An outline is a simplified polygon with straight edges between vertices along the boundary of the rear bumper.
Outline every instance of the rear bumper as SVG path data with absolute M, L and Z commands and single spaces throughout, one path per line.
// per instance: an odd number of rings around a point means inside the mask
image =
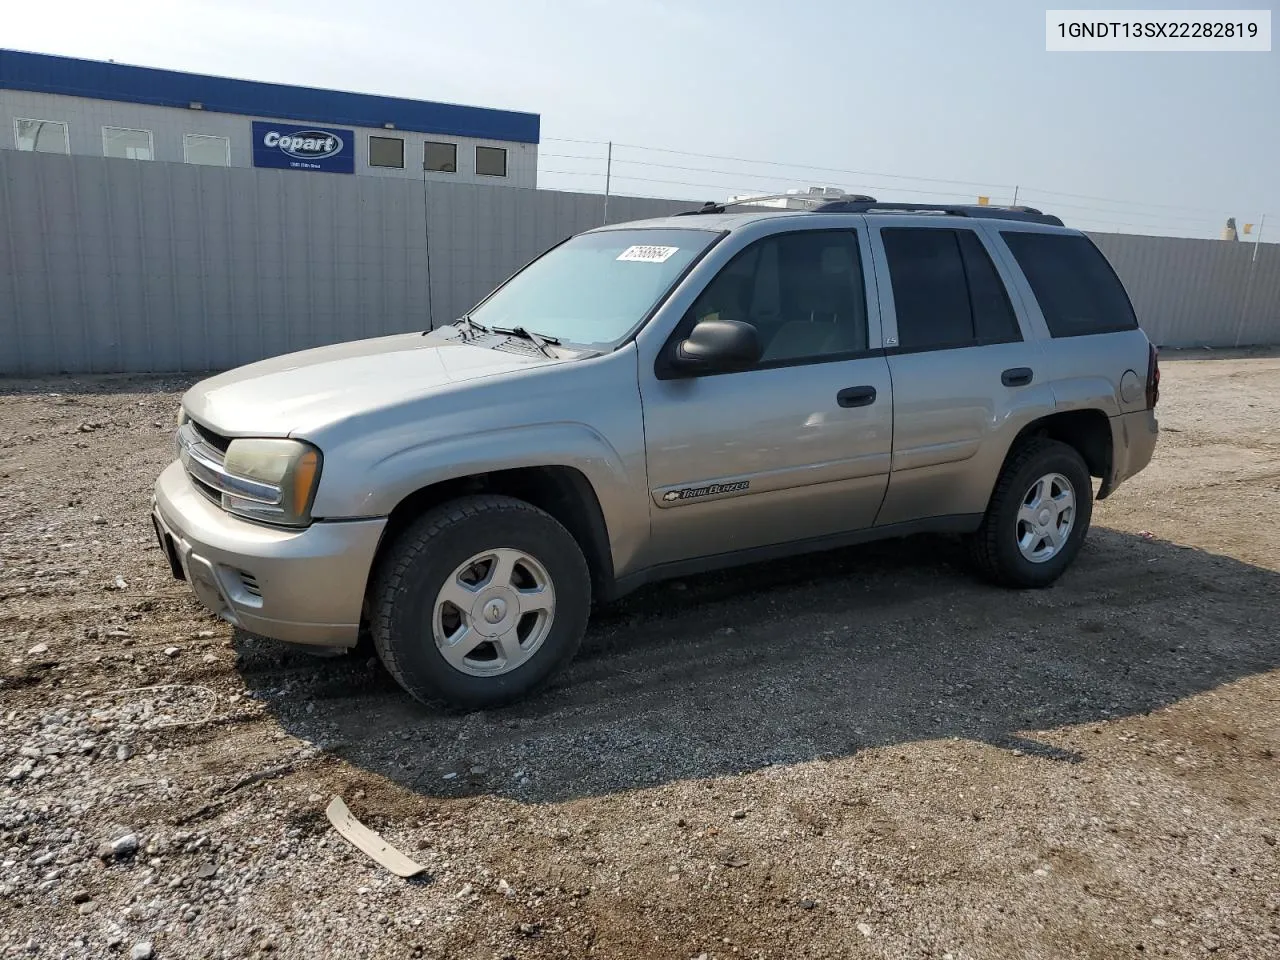
M 1137 474 L 1149 464 L 1153 456 L 1159 432 L 1157 419 L 1153 410 L 1142 410 L 1119 415 L 1110 419 L 1113 443 L 1111 476 L 1107 480 L 1099 494 L 1100 498 L 1105 497 L 1124 481 Z
M 367 581 L 386 519 L 314 523 L 304 530 L 280 530 L 238 519 L 221 510 L 194 489 L 179 462 L 166 467 L 155 487 L 152 512 L 162 547 L 169 555 L 174 574 L 186 579 L 204 606 L 227 621 L 254 634 L 295 643 L 350 647 L 356 643 Z

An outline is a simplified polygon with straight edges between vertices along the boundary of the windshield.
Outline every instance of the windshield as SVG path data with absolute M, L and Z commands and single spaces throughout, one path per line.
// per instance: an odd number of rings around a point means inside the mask
M 475 322 L 490 328 L 523 327 L 532 332 L 566 342 L 597 347 L 613 345 L 627 336 L 666 292 L 687 267 L 717 237 L 714 232 L 703 230 L 623 229 L 579 235 L 558 246 L 526 267 L 469 314 Z

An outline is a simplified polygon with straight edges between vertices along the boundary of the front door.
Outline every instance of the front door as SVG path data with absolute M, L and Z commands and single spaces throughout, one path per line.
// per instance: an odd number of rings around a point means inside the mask
M 864 229 L 778 232 L 749 244 L 712 279 L 672 335 L 672 342 L 685 336 L 697 321 L 715 316 L 754 324 L 765 352 L 757 367 L 743 371 L 663 380 L 652 369 L 640 371 L 653 533 L 648 564 L 715 555 L 818 537 L 872 526 L 886 488 L 892 439 L 893 399 L 888 363 L 879 350 L 879 313 L 873 291 L 868 290 L 870 256 Z

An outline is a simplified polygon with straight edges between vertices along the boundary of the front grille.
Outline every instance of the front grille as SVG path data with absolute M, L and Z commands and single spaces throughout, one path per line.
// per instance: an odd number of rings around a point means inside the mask
M 189 478 L 198 491 L 213 502 L 221 504 L 224 494 L 260 504 L 279 513 L 282 494 L 278 486 L 229 473 L 224 466 L 226 447 L 230 446 L 230 440 L 188 419 L 179 429 L 177 441 L 180 459 Z
M 245 571 L 241 570 L 237 572 L 242 585 L 247 593 L 256 598 L 261 598 L 261 591 L 255 576 Z
M 201 480 L 197 478 L 188 472 L 188 478 L 196 490 L 216 505 L 221 505 L 221 494 L 216 490 Z
M 210 457 L 220 462 L 225 454 L 230 440 L 189 418 L 179 432 L 178 444 L 180 452 L 185 446 L 188 450 L 195 445 L 201 445 Z M 214 504 L 221 506 L 221 491 L 212 485 L 205 476 L 193 470 L 189 460 L 183 460 L 188 478 L 195 489 Z
M 195 431 L 205 443 L 222 453 L 225 454 L 230 444 L 230 438 L 222 436 L 194 420 L 188 420 Z

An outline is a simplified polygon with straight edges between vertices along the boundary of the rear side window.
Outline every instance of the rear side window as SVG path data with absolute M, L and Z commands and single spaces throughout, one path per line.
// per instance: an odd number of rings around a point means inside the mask
M 1020 340 L 1020 333 L 1006 290 L 978 236 L 972 231 L 925 228 L 886 228 L 880 231 L 887 257 L 897 319 L 899 346 L 904 350 L 942 349 Z
M 1139 325 L 1124 287 L 1105 257 L 1089 239 L 1084 236 L 1020 231 L 1004 231 L 1001 235 L 1016 259 L 1038 301 L 1051 335 L 1055 338 L 1105 333 L 1134 329 Z
M 973 316 L 975 338 L 980 343 L 1007 342 L 1020 340 L 1021 336 L 1006 289 L 981 241 L 975 233 L 967 231 L 957 231 L 958 240 L 965 267 Z

